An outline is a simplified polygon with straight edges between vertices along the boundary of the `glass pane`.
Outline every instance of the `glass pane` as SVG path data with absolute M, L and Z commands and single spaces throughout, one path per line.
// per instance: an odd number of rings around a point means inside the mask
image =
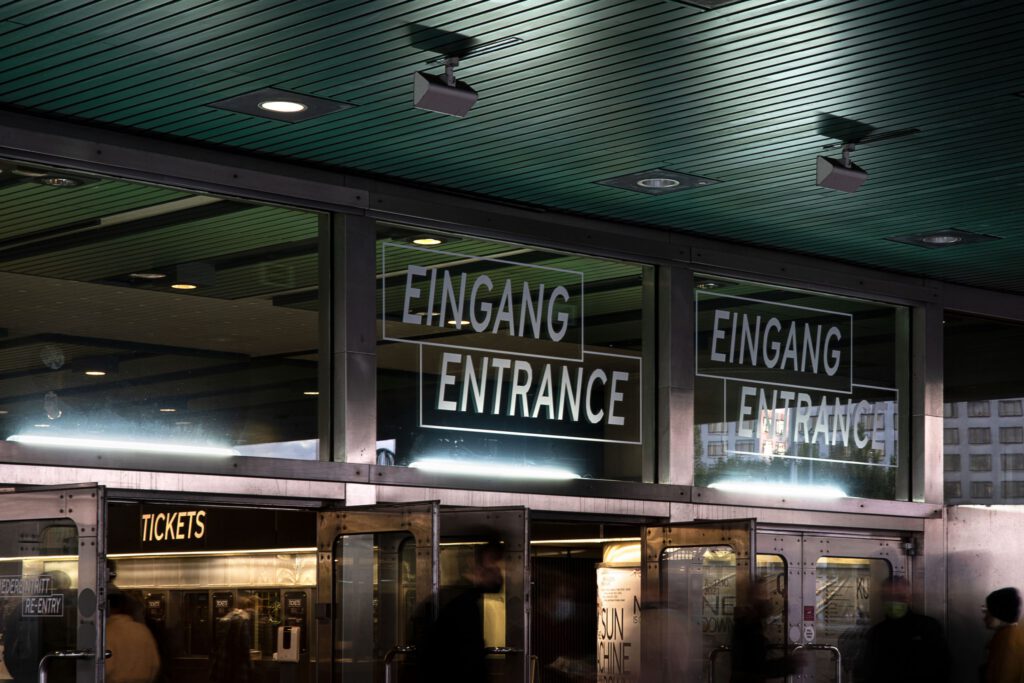
M 736 554 L 730 546 L 668 547 L 661 556 L 662 596 L 670 612 L 662 616 L 665 647 L 679 648 L 673 660 L 685 673 L 679 680 L 706 680 L 712 656 L 715 656 L 715 673 L 728 679 L 729 662 L 723 651 L 716 652 L 717 648 L 729 648 L 732 634 L 733 615 L 736 604 Z
M 0 679 L 13 678 L 19 681 L 33 681 L 37 679 L 38 664 L 43 655 L 54 650 L 76 648 L 77 644 L 78 539 L 76 525 L 67 519 L 15 522 L 0 522 L 0 641 L 3 651 L 3 660 L 0 666 Z M 59 660 L 50 664 L 50 680 L 73 681 L 75 676 L 75 661 Z
M 409 680 L 412 659 L 394 653 L 395 648 L 414 644 L 413 627 L 417 609 L 415 555 L 415 543 L 411 534 L 402 532 L 347 535 L 338 537 L 334 545 L 334 681 L 348 683 L 368 683 L 385 681 L 385 658 L 395 657 L 394 681 Z
M 1024 338 L 1024 325 L 957 314 L 946 313 L 943 327 L 945 351 L 944 384 L 944 455 L 945 503 L 950 504 L 1024 504 L 1024 373 L 1019 364 L 1005 361 L 1016 356 Z
M 697 337 L 695 399 L 695 482 L 699 485 L 754 492 L 827 497 L 905 498 L 907 494 L 896 491 L 896 471 L 905 464 L 906 413 L 900 418 L 899 402 L 909 386 L 908 308 L 724 279 L 700 277 L 696 294 Z
M 835 557 L 822 557 L 816 563 L 815 640 L 817 644 L 838 646 L 841 654 L 844 680 L 850 680 L 868 629 L 883 618 L 880 590 L 882 585 L 891 575 L 891 567 L 885 560 Z M 815 652 L 809 661 L 818 681 L 834 681 L 834 665 L 828 653 Z
M 649 457 L 654 421 L 641 419 L 641 406 L 651 389 L 653 322 L 644 284 L 654 272 L 647 266 L 582 257 L 483 240 L 417 232 L 382 222 L 378 237 L 378 464 L 420 467 L 486 476 L 581 477 L 641 481 L 654 476 Z
M 0 188 L 0 240 L 6 248 L 0 271 L 0 291 L 21 293 L 5 303 L 0 319 L 6 351 L 0 359 L 0 438 L 87 449 L 130 449 L 139 442 L 160 453 L 202 448 L 204 453 L 317 459 L 318 324 L 319 320 L 318 215 L 279 207 L 262 206 L 116 180 L 76 175 L 73 186 L 49 187 L 25 176 Z

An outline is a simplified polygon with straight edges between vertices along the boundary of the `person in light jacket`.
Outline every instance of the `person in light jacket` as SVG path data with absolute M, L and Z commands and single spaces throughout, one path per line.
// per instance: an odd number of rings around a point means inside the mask
M 986 598 L 984 610 L 984 621 L 987 628 L 995 631 L 988 646 L 988 654 L 986 662 L 982 669 L 980 680 L 984 683 L 1024 683 L 1024 631 L 1018 623 L 1021 610 L 1021 597 L 1016 588 L 1008 587 L 991 592 Z
M 111 656 L 105 660 L 105 680 L 109 683 L 154 683 L 160 671 L 160 660 L 156 643 L 148 627 L 132 618 L 132 602 L 124 593 L 113 592 L 108 597 L 109 613 L 106 625 L 106 648 L 111 652 Z

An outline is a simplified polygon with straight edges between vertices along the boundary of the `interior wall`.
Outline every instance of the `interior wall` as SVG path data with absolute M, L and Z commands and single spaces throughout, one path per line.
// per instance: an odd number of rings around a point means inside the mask
M 985 647 L 992 634 L 983 626 L 981 608 L 988 593 L 996 589 L 1008 586 L 1024 589 L 1024 535 L 1020 535 L 1020 526 L 1024 519 L 1024 507 L 995 506 L 989 507 L 955 506 L 947 509 L 947 596 L 948 635 L 954 661 L 954 674 L 951 680 L 962 681 L 976 680 L 978 668 L 985 659 Z

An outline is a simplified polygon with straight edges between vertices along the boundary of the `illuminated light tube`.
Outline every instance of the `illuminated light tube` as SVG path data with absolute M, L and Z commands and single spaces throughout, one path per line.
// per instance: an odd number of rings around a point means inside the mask
M 508 464 L 475 462 L 438 458 L 431 458 L 412 462 L 409 467 L 429 472 L 464 475 L 497 477 L 515 479 L 532 479 L 561 480 L 578 479 L 579 475 L 567 470 L 549 467 L 527 466 L 521 466 Z
M 751 494 L 825 499 L 834 499 L 847 497 L 845 493 L 839 488 L 832 486 L 804 485 L 766 482 L 740 481 L 721 481 L 710 484 L 708 488 L 726 491 Z
M 20 434 L 16 434 L 8 437 L 7 441 L 20 443 L 28 445 L 49 446 L 76 449 L 125 451 L 168 454 L 223 456 L 230 456 L 239 455 L 238 451 L 231 448 L 204 446 L 192 446 L 180 444 L 128 441 Z

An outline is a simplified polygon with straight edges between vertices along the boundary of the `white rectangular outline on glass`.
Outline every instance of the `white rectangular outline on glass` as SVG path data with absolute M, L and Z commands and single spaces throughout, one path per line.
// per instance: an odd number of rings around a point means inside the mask
M 772 454 L 767 456 L 759 452 L 752 452 L 733 450 L 725 450 L 726 455 L 739 455 L 763 457 L 771 457 L 829 463 L 837 463 L 889 468 L 899 468 L 899 426 L 892 420 L 894 432 L 894 446 L 893 463 L 889 465 L 881 463 L 869 463 L 850 460 L 839 460 L 828 458 L 818 458 L 802 456 Z M 893 392 L 895 396 L 895 406 L 898 411 L 900 390 L 897 388 L 879 387 L 871 385 L 859 385 L 853 385 L 854 388 L 870 389 Z M 727 406 L 727 381 L 741 382 L 741 380 L 722 378 L 715 378 L 723 381 L 723 422 L 728 424 L 728 415 L 724 413 Z M 845 395 L 844 392 L 813 389 L 817 392 Z
M 582 363 L 586 354 L 584 325 L 585 315 L 585 280 L 584 273 L 566 269 L 534 265 L 432 249 L 394 242 L 383 242 L 382 247 L 382 270 L 385 275 L 381 280 L 382 302 L 382 340 L 408 344 L 415 344 L 473 351 L 486 351 L 517 356 L 555 360 L 570 360 Z M 479 346 L 470 346 L 439 342 L 421 341 L 389 336 L 387 330 L 388 318 L 386 312 L 387 297 L 386 293 L 387 271 L 387 251 L 389 247 L 434 254 L 443 254 L 473 261 L 485 261 L 512 266 L 576 275 L 579 279 L 579 295 L 580 303 L 578 317 L 579 333 L 578 356 L 554 356 L 525 353 Z M 534 340 L 556 344 L 564 343 L 551 340 Z M 518 337 L 506 336 L 511 340 Z M 427 268 L 436 268 L 436 266 L 427 266 Z
M 849 318 L 849 325 L 850 335 L 848 352 L 850 356 L 848 389 L 844 391 L 835 389 L 827 389 L 820 387 L 813 387 L 760 380 L 742 380 L 748 383 L 820 391 L 828 391 L 834 393 L 853 394 L 853 357 L 852 350 L 853 328 L 853 314 L 831 311 L 824 309 L 771 302 L 755 298 L 711 293 L 698 290 L 694 310 L 695 317 L 694 322 L 695 333 L 694 340 L 694 358 L 695 376 L 737 381 L 736 377 L 727 377 L 700 371 L 699 360 L 700 351 L 699 340 L 700 331 L 699 324 L 699 304 L 702 297 L 712 297 L 754 302 L 770 306 L 776 306 L 827 314 Z
M 633 356 L 601 352 L 585 352 L 586 356 L 594 355 L 633 360 L 637 362 L 638 390 L 639 404 L 636 430 L 638 434 L 637 440 L 602 439 L 598 438 L 566 436 L 547 433 L 520 432 L 501 430 L 493 430 L 442 425 L 424 424 L 423 409 L 424 390 L 423 379 L 423 350 L 421 344 L 419 350 L 418 402 L 419 412 L 418 418 L 419 428 L 515 436 L 539 437 L 575 441 L 637 445 L 643 446 L 642 436 L 643 414 L 643 361 L 642 356 Z

